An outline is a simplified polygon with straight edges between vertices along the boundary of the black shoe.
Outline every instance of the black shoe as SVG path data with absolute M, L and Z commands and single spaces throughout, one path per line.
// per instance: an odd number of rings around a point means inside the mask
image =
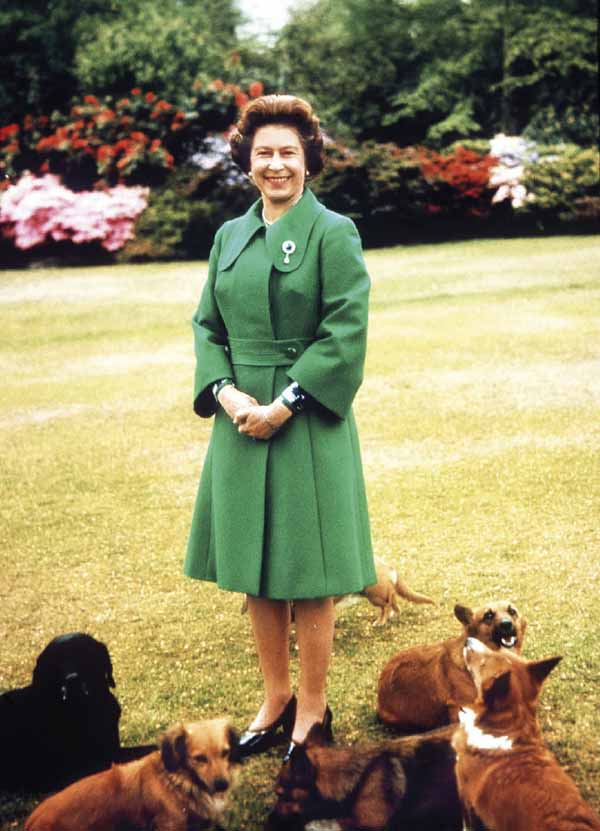
M 290 738 L 294 724 L 296 709 L 296 697 L 292 696 L 279 717 L 266 728 L 259 730 L 246 730 L 239 739 L 238 751 L 242 759 L 248 756 L 261 753 Z
M 333 742 L 332 721 L 332 712 L 329 706 L 327 705 L 322 722 L 317 722 L 310 728 L 309 733 L 313 730 L 315 726 L 319 726 L 319 731 L 324 744 L 330 744 Z M 289 745 L 283 759 L 284 763 L 288 762 L 295 748 L 304 744 L 304 742 L 296 742 L 292 740 Z

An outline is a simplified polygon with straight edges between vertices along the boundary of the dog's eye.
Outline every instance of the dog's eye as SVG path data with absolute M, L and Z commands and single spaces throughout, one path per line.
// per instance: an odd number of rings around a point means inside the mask
M 208 761 L 208 757 L 204 754 L 197 754 L 194 756 L 194 760 L 199 763 L 207 763 Z
M 510 606 L 509 606 L 507 610 L 509 615 L 513 616 L 511 617 L 516 617 L 517 615 L 517 611 L 514 607 Z
M 221 755 L 223 758 L 227 758 L 229 756 L 230 752 L 230 750 L 228 749 L 224 749 L 221 754 Z
M 483 616 L 483 620 L 488 622 L 494 619 L 494 612 L 491 610 L 487 610 Z

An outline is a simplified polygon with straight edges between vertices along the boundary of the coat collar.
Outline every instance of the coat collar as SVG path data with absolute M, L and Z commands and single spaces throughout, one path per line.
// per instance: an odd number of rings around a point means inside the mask
M 319 215 L 325 208 L 316 198 L 310 189 L 306 188 L 300 200 L 266 230 L 266 246 L 274 267 L 281 272 L 288 272 L 297 268 L 304 258 L 312 228 Z M 250 208 L 235 224 L 233 232 L 225 243 L 219 261 L 219 268 L 224 270 L 231 266 L 251 240 L 259 229 L 265 227 L 262 218 L 262 200 L 258 199 Z

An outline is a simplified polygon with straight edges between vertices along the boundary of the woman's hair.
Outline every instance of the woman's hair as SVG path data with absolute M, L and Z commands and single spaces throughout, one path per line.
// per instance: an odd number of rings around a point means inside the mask
M 267 125 L 286 125 L 296 130 L 303 146 L 307 170 L 314 175 L 320 173 L 324 166 L 323 147 L 323 139 L 318 119 L 309 103 L 300 98 L 289 95 L 266 95 L 254 99 L 244 108 L 238 121 L 229 138 L 232 157 L 235 163 L 247 174 L 250 169 L 250 158 L 253 139 L 257 129 Z

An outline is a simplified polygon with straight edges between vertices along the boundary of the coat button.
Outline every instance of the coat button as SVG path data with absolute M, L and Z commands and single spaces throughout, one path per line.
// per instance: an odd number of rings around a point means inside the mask
M 286 350 L 287 354 L 291 356 L 295 356 L 297 354 L 297 350 L 295 347 L 289 346 L 291 347 L 287 347 Z

